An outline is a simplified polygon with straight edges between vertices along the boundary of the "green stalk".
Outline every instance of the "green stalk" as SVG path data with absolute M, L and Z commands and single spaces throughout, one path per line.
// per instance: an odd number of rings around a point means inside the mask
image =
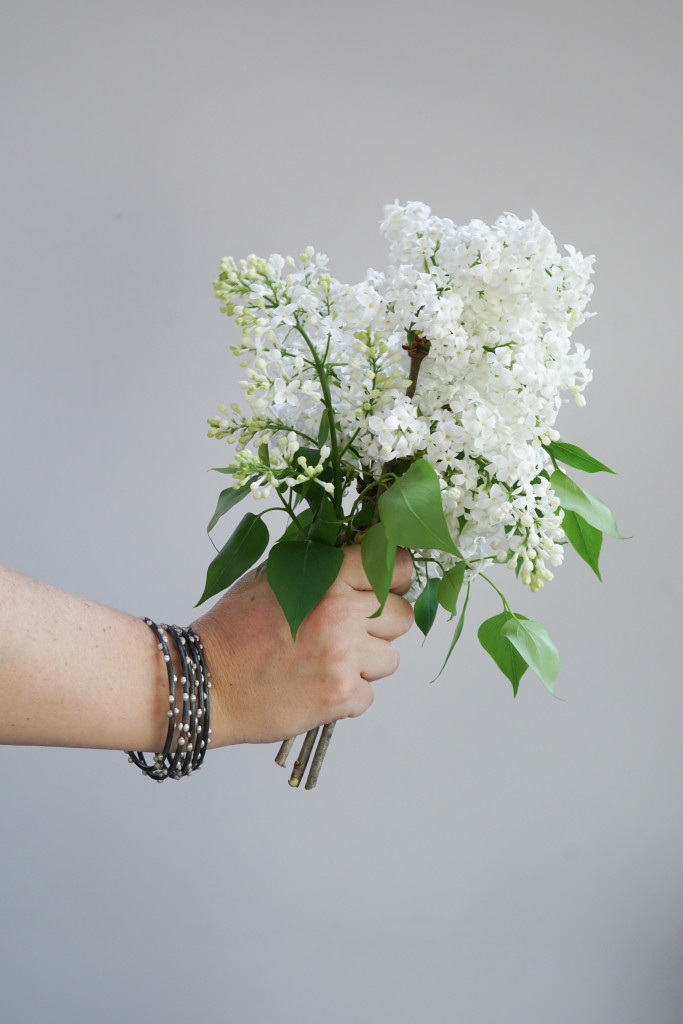
M 380 488 L 386 489 L 385 484 L 390 479 L 395 479 L 395 474 L 389 472 L 383 473 L 378 480 L 374 480 L 360 491 L 352 506 L 349 516 L 349 520 L 352 520 L 357 513 L 359 504 L 362 508 L 368 500 L 373 500 L 374 495 L 380 494 Z M 383 469 L 392 464 L 387 463 Z
M 323 393 L 323 400 L 327 413 L 330 433 L 329 437 L 333 465 L 335 494 L 335 513 L 340 520 L 344 518 L 342 503 L 342 483 L 338 441 L 330 388 L 324 366 L 313 344 L 299 321 L 298 317 L 294 318 L 300 334 L 306 343 L 311 353 L 316 371 L 318 375 Z
M 504 595 L 500 589 L 494 584 L 490 578 L 483 573 L 480 573 L 481 578 L 485 580 L 499 595 L 503 603 L 505 609 L 514 617 L 514 614 L 511 609 Z
M 335 513 L 340 521 L 344 520 L 342 504 L 342 479 L 340 461 L 351 443 L 340 453 L 329 384 L 324 365 L 299 320 L 295 317 L 296 327 L 310 350 L 316 372 L 320 381 L 330 429 L 329 439 L 334 471 L 335 501 Z M 411 336 L 408 350 L 411 358 L 410 369 L 410 385 L 407 391 L 408 397 L 414 398 L 420 366 L 429 350 L 429 342 L 424 338 Z M 305 789 L 314 789 L 331 737 L 335 722 L 324 725 Z M 307 733 L 289 782 L 291 786 L 298 787 L 305 771 L 318 735 L 318 728 Z M 393 461 L 384 465 L 379 479 L 363 489 L 352 506 L 354 511 L 364 500 L 372 500 L 371 493 L 375 491 L 375 521 L 379 518 L 378 499 L 384 488 L 380 482 L 392 475 Z M 276 758 L 276 763 L 283 765 L 293 741 L 286 741 L 281 747 Z M 469 597 L 469 586 L 465 607 Z
M 359 427 L 355 432 L 344 448 L 340 451 L 340 458 L 343 458 L 346 454 L 346 452 L 350 449 L 359 433 L 361 428 Z
M 277 494 L 285 508 L 285 509 L 294 523 L 304 539 L 308 539 L 307 534 L 296 514 L 294 511 L 293 506 L 287 500 L 277 487 L 275 489 Z

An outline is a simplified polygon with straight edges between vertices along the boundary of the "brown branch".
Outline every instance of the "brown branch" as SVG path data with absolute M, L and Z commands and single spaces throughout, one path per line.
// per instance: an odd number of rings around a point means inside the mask
M 299 786 L 302 777 L 308 764 L 319 729 L 319 727 L 310 730 L 306 733 L 302 747 L 298 757 L 294 764 L 293 770 L 289 780 L 289 785 L 295 788 Z
M 291 737 L 293 738 L 283 741 L 274 760 L 276 764 L 282 767 L 286 767 L 286 761 L 289 754 L 296 739 L 296 737 Z
M 410 385 L 405 393 L 411 399 L 415 396 L 420 367 L 430 348 L 429 340 L 413 333 L 408 344 L 402 347 L 410 354 Z M 331 722 L 324 726 L 318 743 L 305 787 L 307 790 L 315 787 L 331 738 L 336 722 Z M 318 727 L 307 733 L 289 780 L 290 787 L 298 787 L 308 764 L 319 731 Z M 372 525 L 379 521 L 378 499 L 385 488 L 378 482 L 377 487 L 368 493 L 363 502 L 375 501 Z M 275 760 L 278 765 L 284 766 L 294 740 L 283 741 Z M 395 461 L 391 460 L 383 465 L 380 478 L 393 470 Z M 361 479 L 357 483 L 361 492 L 367 485 L 367 480 Z
M 325 757 L 336 723 L 334 721 L 325 725 L 322 730 L 313 758 L 305 786 L 306 791 L 315 788 L 323 761 Z

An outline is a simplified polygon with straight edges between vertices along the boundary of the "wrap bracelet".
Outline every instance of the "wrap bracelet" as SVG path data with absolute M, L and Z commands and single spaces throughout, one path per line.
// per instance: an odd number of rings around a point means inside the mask
M 144 622 L 154 633 L 167 670 L 169 690 L 168 726 L 163 751 L 153 755 L 153 761 L 149 763 L 144 752 L 128 751 L 128 760 L 154 781 L 162 782 L 167 778 L 178 779 L 190 775 L 201 767 L 211 738 L 209 692 L 212 686 L 203 653 L 203 646 L 197 634 L 188 629 L 166 624 L 159 625 L 145 617 Z M 169 647 L 169 637 L 174 641 L 182 670 L 180 677 L 176 675 Z

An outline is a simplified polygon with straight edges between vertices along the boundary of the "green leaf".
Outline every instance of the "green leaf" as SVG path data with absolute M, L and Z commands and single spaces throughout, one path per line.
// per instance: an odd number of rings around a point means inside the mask
M 229 466 L 227 467 L 214 467 L 209 470 L 211 472 L 216 472 L 224 474 L 233 474 L 238 467 L 236 466 Z
M 336 579 L 343 562 L 343 553 L 341 549 L 310 540 L 306 541 L 286 541 L 277 543 L 271 550 L 268 558 L 267 569 L 268 580 L 287 619 L 293 639 L 305 618 L 319 602 Z
M 330 429 L 329 418 L 327 412 L 324 412 L 321 418 L 318 431 L 317 440 L 318 445 L 322 447 L 328 438 Z
M 241 521 L 229 539 L 208 567 L 205 589 L 196 606 L 230 586 L 255 563 L 267 547 L 269 536 L 267 527 L 261 518 L 248 512 Z
M 380 517 L 386 528 L 387 538 L 395 544 L 410 549 L 436 549 L 458 555 L 458 550 L 452 539 L 443 510 L 438 476 L 430 464 L 422 458 L 412 463 L 407 471 L 394 482 L 379 498 Z
M 466 564 L 464 561 L 460 561 L 446 571 L 441 579 L 438 591 L 438 601 L 452 617 L 455 615 L 458 597 L 463 583 Z
M 308 533 L 311 540 L 330 545 L 335 546 L 340 531 L 341 525 L 335 513 L 334 506 L 330 498 L 321 488 L 317 487 L 322 494 L 322 498 L 318 504 Z
M 228 488 L 222 491 L 219 496 L 216 509 L 207 527 L 207 532 L 210 532 L 223 515 L 242 500 L 250 491 L 250 483 L 246 483 L 238 488 Z
M 528 666 L 526 659 L 521 655 L 508 637 L 504 635 L 502 631 L 507 622 L 512 621 L 512 615 L 505 609 L 503 612 L 482 622 L 478 631 L 478 638 L 482 646 L 493 659 L 499 668 L 512 684 L 514 696 L 516 696 L 520 680 L 526 671 Z
M 293 487 L 293 492 L 305 500 L 316 516 L 326 494 L 325 490 L 315 481 L 310 479 Z M 296 458 L 302 457 L 307 466 L 317 466 L 320 460 L 320 450 L 302 447 L 297 450 Z M 331 481 L 332 469 L 328 464 L 317 479 L 326 482 Z
M 520 615 L 509 618 L 500 631 L 513 645 L 529 666 L 538 676 L 551 693 L 560 668 L 560 660 L 559 653 L 546 628 L 539 622 L 527 619 Z
M 319 448 L 301 447 L 296 451 L 296 459 L 302 456 L 308 466 L 317 466 L 320 460 L 320 452 Z
M 624 539 L 618 530 L 614 515 L 606 504 L 590 492 L 583 489 L 577 484 L 564 472 L 557 470 L 550 477 L 551 486 L 560 502 L 563 509 L 578 513 L 593 527 L 618 539 Z
M 270 466 L 270 462 L 269 447 L 266 441 L 259 446 L 258 451 L 258 455 L 260 462 L 267 466 Z
M 438 674 L 432 682 L 434 682 L 440 677 L 443 672 L 462 633 L 466 612 L 469 600 L 470 588 L 469 583 L 468 585 L 466 597 L 461 614 L 456 625 L 451 643 L 447 654 L 441 669 Z
M 374 517 L 374 503 L 368 502 L 361 506 L 359 510 L 353 518 L 352 524 L 354 532 L 358 532 L 372 525 Z
M 361 544 L 361 554 L 363 567 L 367 577 L 379 602 L 379 607 L 372 617 L 378 616 L 384 608 L 390 589 L 397 549 L 396 545 L 387 540 L 384 522 L 378 522 L 364 533 Z
M 311 480 L 308 480 L 294 488 L 294 492 L 304 500 L 305 500 L 311 510 L 314 518 L 316 516 L 321 505 L 325 494 L 322 488 Z
M 565 510 L 562 525 L 569 542 L 582 559 L 592 568 L 599 580 L 601 579 L 598 563 L 602 544 L 603 536 L 602 532 L 589 524 L 583 517 L 569 510 Z
M 558 442 L 551 442 L 545 447 L 549 454 L 558 461 L 588 473 L 604 472 L 613 473 L 615 472 L 579 447 L 570 443 L 561 437 Z
M 441 581 L 440 577 L 431 577 L 427 582 L 423 590 L 417 599 L 414 606 L 415 623 L 422 633 L 426 637 L 434 622 L 439 605 L 438 598 L 438 591 Z
M 280 538 L 280 541 L 286 541 L 298 539 L 302 539 L 302 535 L 296 523 L 291 519 L 289 524 Z M 310 508 L 306 508 L 297 515 L 297 519 L 302 528 L 306 531 L 313 519 L 313 513 Z

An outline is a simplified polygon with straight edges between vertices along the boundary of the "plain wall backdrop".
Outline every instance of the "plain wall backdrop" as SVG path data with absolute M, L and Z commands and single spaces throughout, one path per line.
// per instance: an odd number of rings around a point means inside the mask
M 492 594 L 475 587 L 467 629 L 447 672 L 430 688 L 450 638 L 443 621 L 423 649 L 416 631 L 402 639 L 399 674 L 376 685 L 377 702 L 365 717 L 339 726 L 316 792 L 291 791 L 268 746 L 216 750 L 194 779 L 152 787 L 119 753 L 25 748 L 0 749 L 0 1018 L 4 1024 L 118 1024 L 127 1020 L 403 1024 L 678 1024 L 683 1017 L 683 889 L 680 504 L 681 13 L 674 3 L 654 2 L 310 2 L 4 1 L 0 49 L 2 172 L 0 560 L 18 570 L 118 608 L 168 621 L 190 622 L 212 550 L 204 532 L 221 484 L 208 468 L 225 463 L 229 448 L 205 437 L 205 418 L 238 395 L 238 366 L 228 349 L 236 328 L 220 315 L 210 287 L 222 255 L 298 253 L 309 243 L 328 253 L 334 276 L 353 281 L 385 260 L 377 225 L 385 202 L 418 198 L 457 222 L 536 210 L 558 239 L 597 256 L 593 318 L 574 337 L 591 348 L 595 376 L 584 411 L 567 406 L 559 429 L 620 472 L 594 483 L 631 541 L 604 541 L 603 585 L 573 556 L 538 596 L 502 578 L 514 606 L 548 625 L 564 663 L 554 700 L 529 672 L 517 698 L 476 640 L 477 623 L 499 610 Z

